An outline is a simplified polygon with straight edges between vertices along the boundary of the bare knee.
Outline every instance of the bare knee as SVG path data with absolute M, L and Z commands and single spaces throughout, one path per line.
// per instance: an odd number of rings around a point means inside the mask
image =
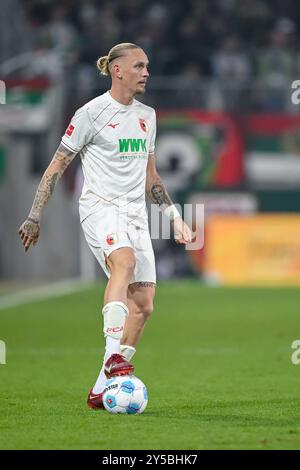
M 143 316 L 145 321 L 150 317 L 154 309 L 153 303 L 153 299 L 151 298 L 145 298 L 137 304 L 137 311 Z
M 143 312 L 144 314 L 147 318 L 150 317 L 153 312 L 154 308 L 153 302 L 152 299 L 148 299 L 150 300 L 144 304 L 143 307 Z
M 123 277 L 127 277 L 129 278 L 133 275 L 136 263 L 136 260 L 133 251 L 130 249 L 124 249 L 117 250 L 112 253 L 108 259 L 108 265 L 112 274 L 112 275 L 117 274 Z
M 155 294 L 155 284 L 147 282 L 138 282 L 130 285 L 128 289 L 128 299 L 133 302 L 134 306 L 133 310 L 135 311 L 136 315 L 140 315 L 144 320 L 144 322 L 150 317 L 154 309 L 153 302 Z

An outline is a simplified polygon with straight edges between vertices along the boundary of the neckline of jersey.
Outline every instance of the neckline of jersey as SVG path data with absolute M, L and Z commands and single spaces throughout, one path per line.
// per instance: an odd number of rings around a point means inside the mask
M 129 109 L 134 105 L 134 101 L 135 101 L 133 98 L 133 102 L 131 104 L 127 105 L 121 103 L 116 100 L 111 96 L 110 91 L 106 91 L 107 95 L 112 103 L 116 105 L 122 109 Z

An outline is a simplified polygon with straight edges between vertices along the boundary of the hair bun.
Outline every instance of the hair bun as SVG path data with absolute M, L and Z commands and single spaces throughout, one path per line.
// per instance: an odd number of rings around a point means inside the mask
M 110 75 L 109 66 L 108 68 L 109 63 L 108 60 L 108 56 L 101 56 L 97 61 L 97 67 L 102 75 Z

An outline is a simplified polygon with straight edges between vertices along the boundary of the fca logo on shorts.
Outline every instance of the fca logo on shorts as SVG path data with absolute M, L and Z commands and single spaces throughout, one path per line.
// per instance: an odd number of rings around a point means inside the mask
M 0 365 L 2 364 L 6 364 L 6 346 L 4 341 L 0 340 Z

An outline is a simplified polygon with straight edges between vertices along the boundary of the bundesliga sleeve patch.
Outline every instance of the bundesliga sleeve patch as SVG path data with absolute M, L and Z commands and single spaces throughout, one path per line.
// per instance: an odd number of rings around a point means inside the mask
M 66 136 L 70 137 L 72 134 L 75 128 L 75 126 L 71 124 L 70 123 L 65 133 Z

